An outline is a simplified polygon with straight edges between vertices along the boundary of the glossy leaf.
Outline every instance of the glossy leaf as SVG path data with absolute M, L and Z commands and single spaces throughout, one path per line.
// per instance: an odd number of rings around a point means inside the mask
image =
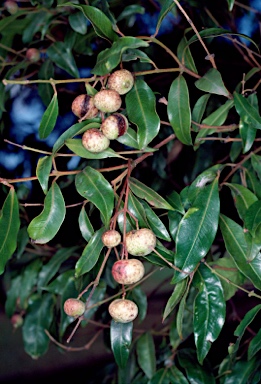
M 83 237 L 88 242 L 94 233 L 94 230 L 89 218 L 86 212 L 85 207 L 86 206 L 82 206 L 79 216 L 78 220 L 81 233 Z
M 78 277 L 88 272 L 94 267 L 98 260 L 101 252 L 104 246 L 103 241 L 102 243 L 101 237 L 105 229 L 102 227 L 93 234 L 93 235 L 84 249 L 81 255 L 76 264 L 75 269 L 75 273 L 76 277 Z
M 185 279 L 176 284 L 176 285 L 165 307 L 163 315 L 163 320 L 161 321 L 164 321 L 167 317 L 175 308 L 179 302 L 182 298 L 186 290 L 187 284 L 187 279 Z
M 199 292 L 195 299 L 193 323 L 194 323 L 194 335 L 197 351 L 198 361 L 202 364 L 211 347 L 212 343 L 217 339 L 224 325 L 226 313 L 226 307 L 223 293 L 223 289 L 220 280 L 209 268 L 202 264 L 201 264 L 194 275 L 193 282 L 199 290 Z
M 177 367 L 178 366 L 173 365 L 172 366 L 168 368 L 167 376 L 169 380 L 170 384 L 178 384 L 176 383 L 183 384 L 189 384 L 189 383 L 187 379 L 183 374 Z
M 249 344 L 248 351 L 248 360 L 251 360 L 258 351 L 260 351 L 261 347 L 261 329 L 259 329 L 259 331 L 257 333 L 250 342 Z
M 252 167 L 249 169 L 245 169 L 246 187 L 247 187 L 256 195 L 258 199 L 261 199 L 261 195 L 260 182 L 257 175 L 253 169 Z
M 145 201 L 141 201 L 141 203 L 145 212 L 147 220 L 149 224 L 149 226 L 157 237 L 163 240 L 171 242 L 171 238 L 164 224 L 160 219 L 159 217 L 154 211 Z
M 243 122 L 247 123 L 250 126 L 256 129 L 261 129 L 261 117 L 256 108 L 251 105 L 247 98 L 243 97 L 240 93 L 234 92 L 234 101 L 236 110 Z
M 225 244 L 227 250 L 234 260 L 237 266 L 241 273 L 251 280 L 255 287 L 261 290 L 261 269 L 260 265 L 261 255 L 257 256 L 250 264 L 247 257 L 248 253 L 247 244 L 244 234 L 243 228 L 231 219 L 222 214 L 220 217 L 220 226 L 222 234 Z
M 57 94 L 58 93 L 54 93 L 53 97 L 49 105 L 43 115 L 39 128 L 39 135 L 40 139 L 43 139 L 47 138 L 52 131 L 55 126 L 57 119 L 59 111 L 58 105 Z
M 129 178 L 129 183 L 131 191 L 137 196 L 142 199 L 146 200 L 150 205 L 156 208 L 166 209 L 169 210 L 173 210 L 172 206 L 163 198 L 156 192 L 152 189 L 148 187 L 144 184 L 138 180 L 132 177 Z
M 182 340 L 184 339 L 183 330 L 183 326 L 184 322 L 183 321 L 185 317 L 185 314 L 186 302 L 189 292 L 189 286 L 187 286 L 185 291 L 180 301 L 179 307 L 177 312 L 176 321 L 177 332 L 179 336 L 180 340 Z
M 25 45 L 26 45 L 31 42 L 34 36 L 37 32 L 41 32 L 42 38 L 43 36 L 44 26 L 48 25 L 49 21 L 51 18 L 51 14 L 48 14 L 50 13 L 43 11 L 41 11 L 35 14 L 30 14 L 29 12 L 26 17 L 29 21 L 27 25 L 24 29 L 22 35 L 22 40 Z
M 87 22 L 82 12 L 77 12 L 69 15 L 68 19 L 71 27 L 74 31 L 82 35 L 85 35 L 87 32 Z
M 195 104 L 193 109 L 192 112 L 192 121 L 196 122 L 197 123 L 201 123 L 202 118 L 205 112 L 208 101 L 210 97 L 210 94 L 205 94 L 200 97 Z M 192 123 L 192 126 L 195 131 L 198 131 L 199 129 L 197 125 Z
M 259 155 L 257 155 L 253 153 L 251 155 L 251 163 L 261 182 L 261 156 Z
M 227 374 L 225 379 L 224 384 L 243 384 L 254 383 L 251 379 L 252 375 L 255 370 L 257 366 L 257 360 L 254 358 L 249 361 L 247 361 L 241 360 L 236 362 L 232 369 L 232 372 Z
M 178 268 L 187 273 L 176 273 L 173 283 L 176 283 L 187 276 L 187 274 L 193 271 L 198 263 L 208 252 L 214 240 L 218 226 L 219 210 L 220 206 L 218 188 L 218 181 L 216 180 L 200 190 L 193 203 L 180 222 L 176 238 L 176 252 L 175 263 Z
M 78 193 L 86 199 L 87 199 L 91 202 L 97 207 L 100 212 L 103 223 L 107 227 L 111 218 L 114 206 L 114 194 L 113 189 L 111 185 L 100 172 L 89 166 L 87 166 L 80 173 L 76 175 L 75 182 L 76 188 Z
M 38 92 L 42 100 L 42 101 L 46 107 L 49 105 L 52 99 L 53 95 L 53 87 L 49 84 L 43 83 L 39 83 L 38 86 Z M 50 59 L 46 59 L 43 63 L 39 70 L 38 74 L 38 78 L 41 79 L 45 80 L 47 79 L 54 78 L 54 67 L 53 63 Z
M 115 68 L 118 66 L 122 58 L 124 52 L 129 49 L 135 49 L 143 47 L 144 48 L 149 46 L 148 43 L 136 37 L 126 36 L 127 37 L 122 37 L 115 41 L 110 48 L 105 49 L 98 54 L 96 64 L 92 70 L 92 73 L 98 75 L 102 76 L 107 74 L 111 72 Z
M 142 205 L 138 198 L 130 191 L 128 199 L 128 209 L 133 216 L 138 220 L 139 226 L 140 227 L 147 228 L 149 225 Z M 134 229 L 136 226 L 135 222 L 131 216 L 130 215 L 130 220 L 133 224 Z
M 169 227 L 169 231 L 173 240 L 176 242 L 176 237 L 179 225 L 182 218 L 182 216 L 179 212 L 175 211 L 169 211 L 168 213 Z
M 85 5 L 77 5 L 73 3 L 66 3 L 62 5 L 65 6 L 69 6 L 74 7 L 82 11 L 84 15 L 91 23 L 97 35 L 105 39 L 110 41 L 114 41 L 118 39 L 118 35 L 114 32 L 112 23 L 111 22 L 107 16 L 98 8 L 93 6 Z
M 141 368 L 150 380 L 156 371 L 156 364 L 155 347 L 153 338 L 150 332 L 146 332 L 141 336 L 138 339 L 136 348 L 137 352 L 138 363 Z
M 76 63 L 70 48 L 68 48 L 64 42 L 59 41 L 54 43 L 48 47 L 46 52 L 47 54 L 54 63 L 60 68 L 64 70 L 73 77 L 79 78 L 80 77 Z
M 225 86 L 220 73 L 217 69 L 213 68 L 211 68 L 204 76 L 195 82 L 195 86 L 199 89 L 203 91 L 215 94 L 222 95 L 228 97 L 229 93 Z
M 18 233 L 20 226 L 19 209 L 19 205 L 15 190 L 13 187 L 11 187 L 0 212 L 0 274 L 4 273 L 6 263 L 10 259 L 14 252 L 17 246 L 17 239 Z
M 258 200 L 255 194 L 248 189 L 242 185 L 234 183 L 226 183 L 226 184 L 230 189 L 232 193 L 233 199 L 238 212 L 241 219 L 244 219 L 245 214 L 249 207 Z
M 157 383 L 164 384 L 169 384 L 168 373 L 168 372 L 167 368 L 160 368 L 153 376 L 149 381 L 148 384 L 159 384 Z
M 167 112 L 169 121 L 173 129 L 176 136 L 183 144 L 187 145 L 191 145 L 192 143 L 191 133 L 190 129 L 191 125 L 191 114 L 189 100 L 189 93 L 187 84 L 185 79 L 181 74 L 172 83 L 168 95 L 168 99 Z
M 233 10 L 234 2 L 236 0 L 227 0 L 228 5 L 229 7 L 229 11 L 232 11 Z
M 186 213 L 185 212 L 180 196 L 177 192 L 173 190 L 169 196 L 168 195 L 167 199 L 170 204 L 174 209 L 182 214 Z
M 135 81 L 133 88 L 128 92 L 125 98 L 127 112 L 129 120 L 137 126 L 137 141 L 140 149 L 144 148 L 155 138 L 159 131 L 160 127 L 160 120 L 158 115 L 156 111 L 156 99 L 154 93 L 145 81 L 139 79 Z
M 154 34 L 155 37 L 158 33 L 163 20 L 172 9 L 175 5 L 176 4 L 172 1 L 174 0 L 168 0 L 164 1 L 161 7 L 158 17 L 158 19 L 156 27 Z
M 42 266 L 42 262 L 39 258 L 32 261 L 23 269 L 22 274 L 21 285 L 19 297 L 19 307 L 25 309 L 27 308 L 28 304 L 28 299 L 34 290 L 36 285 L 39 272 Z
M 52 165 L 52 157 L 50 156 L 43 156 L 45 157 L 41 157 L 38 161 L 36 169 L 36 175 L 42 188 L 44 193 L 46 194 L 48 190 L 48 186 L 49 176 L 51 171 Z
M 54 313 L 53 310 L 55 303 L 54 297 L 48 293 L 40 297 L 33 298 L 30 303 L 27 312 L 22 329 L 24 346 L 26 351 L 32 358 L 36 359 L 46 353 L 48 349 L 50 340 L 48 336 L 45 331 L 46 329 L 48 330 L 53 320 Z
M 184 36 L 179 43 L 177 49 L 177 55 L 179 59 L 185 67 L 189 69 L 195 73 L 198 73 L 194 60 L 189 47 L 187 44 L 187 40 L 185 36 Z
M 110 327 L 110 334 L 111 346 L 114 356 L 115 360 L 117 364 L 120 368 L 124 368 L 127 362 L 129 356 L 132 339 L 133 322 L 126 323 L 122 323 L 116 322 L 112 319 Z
M 113 157 L 120 158 L 125 158 L 116 152 L 110 148 L 98 153 L 94 153 L 89 151 L 83 147 L 81 139 L 68 139 L 65 141 L 65 145 L 73 152 L 77 155 L 83 158 L 90 159 L 101 159 Z
M 182 368 L 185 369 L 186 374 L 188 379 L 190 383 L 212 384 L 216 383 L 215 379 L 212 373 L 205 367 L 199 364 L 198 362 L 194 351 L 190 349 L 183 349 L 178 352 L 178 360 Z
M 6 315 L 10 318 L 15 312 L 17 307 L 17 303 L 19 299 L 19 295 L 22 288 L 21 283 L 22 279 L 22 275 L 20 274 L 11 279 L 9 284 L 9 288 L 6 293 L 5 307 L 5 311 Z
M 99 307 L 97 304 L 95 307 L 95 305 L 104 299 L 106 292 L 106 285 L 105 281 L 101 280 L 100 280 L 98 285 L 93 293 L 93 294 L 88 302 L 88 306 L 84 313 L 84 322 L 88 323 L 88 320 L 92 318 L 96 311 L 97 311 Z
M 60 228 L 64 220 L 66 211 L 64 199 L 62 194 L 58 185 L 54 182 L 48 192 L 44 200 L 44 207 L 42 212 L 36 217 L 31 221 L 28 227 L 28 232 L 29 236 L 33 241 L 35 243 L 44 244 L 50 241 L 56 235 Z
M 257 130 L 247 123 L 241 120 L 240 121 L 239 126 L 239 130 L 240 136 L 242 140 L 243 152 L 244 153 L 248 152 L 251 148 L 255 140 L 257 132 Z
M 245 226 L 250 232 L 253 237 L 255 237 L 257 229 L 260 228 L 261 222 L 261 201 L 259 200 L 250 205 L 250 206 L 246 211 L 244 215 L 244 222 Z
M 138 317 L 139 321 L 143 321 L 146 317 L 147 313 L 147 309 L 148 305 L 146 292 L 143 291 L 140 286 L 137 286 L 131 290 L 130 295 L 128 295 L 128 299 L 129 298 L 135 302 L 138 307 Z

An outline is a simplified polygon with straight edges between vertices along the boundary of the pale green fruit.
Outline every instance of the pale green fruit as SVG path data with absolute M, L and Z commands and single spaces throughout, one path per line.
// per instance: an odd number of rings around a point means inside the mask
M 106 137 L 105 137 L 101 131 L 95 128 L 90 128 L 92 129 L 89 129 L 83 134 L 82 139 L 82 143 L 85 148 L 89 151 L 93 153 L 99 153 L 105 150 L 109 147 L 110 143 L 110 140 Z
M 78 299 L 72 298 L 68 298 L 64 303 L 64 311 L 68 316 L 77 317 L 82 316 L 85 311 L 85 303 Z
M 144 228 L 137 230 L 133 230 L 127 233 L 126 236 L 126 248 L 129 254 L 136 256 L 144 256 L 149 254 L 152 252 L 156 245 L 156 237 L 154 233 L 149 229 L 145 228 Z
M 133 86 L 134 82 L 134 78 L 131 72 L 125 69 L 120 69 L 122 70 L 117 70 L 111 74 L 108 80 L 107 84 L 108 88 L 116 91 L 121 95 L 125 94 L 130 91 Z
M 93 98 L 94 104 L 97 109 L 105 113 L 111 113 L 115 112 L 121 107 L 122 101 L 120 96 L 119 93 L 114 90 L 106 89 L 104 89 L 95 94 Z
M 104 232 L 102 236 L 102 240 L 103 244 L 109 248 L 115 247 L 120 244 L 121 240 L 121 235 L 118 231 L 114 230 L 108 230 Z
M 128 323 L 132 321 L 137 317 L 138 313 L 138 308 L 136 304 L 132 301 L 127 299 L 116 299 L 110 303 L 108 310 L 112 318 L 117 322 L 124 323 Z
M 114 280 L 118 282 L 120 284 L 133 284 L 141 280 L 144 275 L 145 271 L 144 265 L 143 264 L 140 260 L 136 259 L 123 259 L 115 262 L 112 267 L 112 273 Z

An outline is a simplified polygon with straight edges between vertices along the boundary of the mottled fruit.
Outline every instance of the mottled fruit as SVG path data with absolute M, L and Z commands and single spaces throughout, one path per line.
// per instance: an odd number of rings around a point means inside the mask
M 105 89 L 104 89 L 100 91 L 93 97 L 94 101 L 94 104 L 96 108 L 105 113 L 111 113 L 115 112 L 121 107 L 122 101 L 120 96 L 119 93 L 113 90 Z
M 109 248 L 115 247 L 120 244 L 121 240 L 121 235 L 118 231 L 114 230 L 108 230 L 102 234 L 102 240 L 103 244 Z
M 95 128 L 91 128 L 84 133 L 82 137 L 82 143 L 85 148 L 89 151 L 94 153 L 98 153 L 103 151 L 107 149 L 108 148 L 110 144 L 110 140 L 106 137 L 105 137 L 101 131 Z
M 127 299 L 117 299 L 113 301 L 110 304 L 108 309 L 111 316 L 116 322 L 125 323 L 127 323 L 132 321 L 137 317 L 138 313 L 138 308 L 136 304 L 132 301 Z
M 136 259 L 122 259 L 124 260 L 119 260 L 114 263 L 112 269 L 112 273 L 114 280 L 118 282 L 120 284 L 133 284 L 141 280 L 144 275 L 145 271 L 143 263 L 140 260 Z
M 149 254 L 152 252 L 156 245 L 156 237 L 154 233 L 149 229 L 145 228 L 144 228 L 137 230 L 133 230 L 127 233 L 126 236 L 126 248 L 128 252 L 132 255 L 137 256 L 144 256 Z
M 95 106 L 93 101 L 93 97 L 90 96 L 86 94 L 82 94 L 78 96 L 73 100 L 71 108 L 73 113 L 82 120 L 88 119 L 96 117 L 99 112 L 97 108 Z
M 128 128 L 128 121 L 126 117 L 122 114 L 118 113 L 114 113 L 106 118 L 101 125 L 101 129 L 103 133 L 108 139 L 113 140 L 125 134 Z
M 116 71 L 111 74 L 108 80 L 107 84 L 108 88 L 116 91 L 121 95 L 125 94 L 130 91 L 133 86 L 134 82 L 134 78 L 131 72 L 125 69 L 121 69 Z
M 64 311 L 68 316 L 77 317 L 83 315 L 83 314 L 85 310 L 85 303 L 78 299 L 72 298 L 68 298 L 64 303 Z
M 40 51 L 38 49 L 34 48 L 29 48 L 26 52 L 26 58 L 31 62 L 35 62 L 39 61 L 40 57 Z

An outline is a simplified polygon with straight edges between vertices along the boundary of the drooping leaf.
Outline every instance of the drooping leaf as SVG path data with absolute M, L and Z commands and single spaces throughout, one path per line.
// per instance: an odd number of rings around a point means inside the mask
M 197 264 L 208 252 L 214 240 L 218 226 L 219 210 L 220 204 L 219 200 L 218 183 L 217 179 L 209 185 L 200 189 L 193 203 L 180 222 L 176 238 L 176 251 L 175 264 L 178 268 L 187 273 L 176 273 L 173 283 L 176 283 L 187 276 L 187 274 L 193 271 Z
M 69 15 L 68 20 L 72 29 L 76 32 L 82 35 L 85 35 L 87 32 L 87 21 L 83 13 L 79 11 L 80 12 L 76 12 Z
M 100 306 L 96 305 L 95 307 L 95 303 L 96 304 L 103 300 L 106 293 L 106 288 L 107 286 L 104 280 L 100 280 L 99 283 L 99 284 L 96 288 L 91 297 L 89 301 L 88 299 L 88 306 L 84 313 L 84 323 L 91 319 Z
M 156 371 L 156 364 L 155 347 L 153 338 L 150 332 L 146 332 L 141 336 L 139 337 L 136 348 L 137 352 L 138 363 L 141 368 L 150 380 Z
M 163 315 L 163 320 L 161 321 L 164 321 L 167 317 L 174 309 L 182 298 L 185 292 L 187 285 L 187 279 L 185 279 L 176 284 L 176 285 L 165 307 Z
M 163 240 L 171 242 L 171 238 L 164 224 L 160 219 L 159 217 L 154 211 L 145 201 L 141 201 L 141 203 L 145 212 L 147 220 L 149 224 L 149 226 L 157 237 Z
M 195 300 L 193 324 L 194 322 L 194 335 L 197 352 L 198 360 L 201 365 L 209 351 L 213 342 L 217 339 L 224 325 L 226 313 L 226 307 L 223 293 L 223 289 L 219 278 L 205 265 L 201 264 L 197 270 L 193 279 L 193 282 L 199 290 L 199 292 Z
M 198 73 L 194 60 L 189 47 L 187 44 L 187 40 L 186 36 L 184 36 L 179 43 L 177 49 L 177 55 L 179 59 L 185 67 L 189 69 L 195 73 Z
M 49 84 L 43 83 L 39 83 L 38 86 L 38 92 L 43 102 L 46 107 L 50 104 L 51 101 L 53 96 L 53 87 Z M 53 63 L 50 59 L 46 59 L 43 63 L 39 70 L 38 74 L 38 78 L 44 80 L 54 78 L 54 67 Z
M 51 294 L 47 293 L 40 297 L 33 298 L 29 304 L 29 305 L 22 329 L 23 339 L 25 351 L 33 358 L 36 359 L 46 353 L 48 349 L 50 340 L 45 330 L 49 330 L 49 328 L 53 320 L 54 313 L 53 309 L 55 302 L 54 298 Z
M 261 290 L 261 269 L 260 265 L 261 255 L 258 256 L 253 260 L 249 263 L 249 261 L 247 257 L 248 253 L 248 249 L 247 244 L 244 233 L 243 228 L 233 220 L 222 214 L 220 216 L 220 226 L 223 238 L 224 238 L 226 248 L 229 253 L 232 257 L 241 273 L 251 280 L 255 287 Z
M 137 196 L 142 199 L 146 200 L 150 205 L 156 208 L 158 208 L 170 210 L 174 210 L 172 206 L 154 190 L 148 187 L 137 179 L 130 177 L 129 179 L 129 183 L 131 191 Z
M 183 144 L 188 145 L 192 145 L 191 130 L 191 114 L 189 100 L 189 93 L 187 84 L 185 78 L 180 74 L 172 83 L 168 95 L 168 99 L 167 112 L 169 121 L 173 129 L 176 136 Z
M 248 152 L 251 148 L 255 140 L 257 132 L 257 130 L 247 123 L 241 120 L 240 119 L 239 128 L 240 136 L 242 140 L 243 152 L 244 153 Z
M 129 356 L 132 339 L 133 322 L 125 323 L 116 322 L 112 319 L 110 327 L 110 334 L 111 346 L 114 356 L 116 362 L 119 367 L 124 368 L 127 362 Z
M 10 258 L 14 252 L 17 246 L 17 239 L 18 233 L 20 226 L 19 209 L 19 205 L 15 190 L 13 187 L 11 187 L 0 212 L 0 274 L 4 273 L 5 266 L 7 262 Z
M 224 384 L 243 384 L 254 383 L 252 380 L 252 376 L 258 364 L 256 359 L 254 358 L 253 358 L 249 361 L 240 360 L 236 362 L 232 369 L 232 372 L 227 374 L 225 378 Z
M 216 382 L 213 373 L 205 366 L 200 365 L 198 362 L 195 351 L 191 349 L 186 349 L 184 348 L 178 352 L 178 360 L 182 368 L 185 369 L 186 374 L 188 379 L 190 383 L 213 384 L 217 383 Z
M 130 295 L 129 293 L 128 298 L 134 301 L 138 307 L 138 317 L 139 321 L 143 321 L 146 318 L 147 314 L 148 302 L 146 292 L 143 291 L 140 286 L 136 286 L 135 288 L 131 290 Z
M 57 94 L 58 93 L 54 93 L 53 97 L 49 105 L 43 115 L 39 128 L 39 135 L 40 139 L 44 139 L 47 138 L 54 128 L 56 123 L 59 111 L 58 105 Z
M 163 384 L 169 384 L 168 372 L 167 368 L 160 368 L 160 370 L 159 368 L 150 380 L 149 379 L 149 384 L 156 384 L 160 383 Z
M 196 122 L 197 123 L 201 123 L 202 118 L 205 112 L 208 101 L 210 97 L 210 94 L 204 94 L 196 102 L 192 111 L 192 121 Z M 192 128 L 196 131 L 200 130 L 199 129 L 197 125 L 192 123 Z
M 60 68 L 64 70 L 68 73 L 73 77 L 80 78 L 77 66 L 71 50 L 69 47 L 67 47 L 65 43 L 60 41 L 57 41 L 48 47 L 46 52 L 47 54 L 54 63 Z
M 167 376 L 169 380 L 170 384 L 177 384 L 175 383 L 184 384 L 189 384 L 188 380 L 187 379 L 183 374 L 177 367 L 178 366 L 173 365 L 172 366 L 168 368 Z
M 249 206 L 244 215 L 244 222 L 245 226 L 249 231 L 253 237 L 255 237 L 257 229 L 260 228 L 261 224 L 261 203 L 260 199 Z
M 66 211 L 64 199 L 60 189 L 56 182 L 53 182 L 44 200 L 44 207 L 42 212 L 36 217 L 31 221 L 28 227 L 28 233 L 30 238 L 36 243 L 40 244 L 44 244 L 50 241 L 56 235 L 62 224 L 64 220 Z
M 22 38 L 23 42 L 25 45 L 31 42 L 34 36 L 37 32 L 41 32 L 42 36 L 44 33 L 44 29 L 46 25 L 48 25 L 51 18 L 51 14 L 47 12 L 43 11 L 41 11 L 35 14 L 28 13 L 26 17 L 29 21 L 27 25 L 24 29 L 22 34 Z
M 260 181 L 261 181 L 261 156 L 257 155 L 253 153 L 251 155 L 251 164 L 253 167 L 258 176 Z
M 144 48 L 149 46 L 148 43 L 138 38 L 129 36 L 124 36 L 126 37 L 121 37 L 113 43 L 111 47 L 105 49 L 99 53 L 97 57 L 97 61 L 94 67 L 91 72 L 94 74 L 101 76 L 105 75 L 111 72 L 115 68 L 117 67 L 121 60 L 123 54 L 126 50 L 131 49 Z
M 94 233 L 94 230 L 89 218 L 86 212 L 85 207 L 86 206 L 82 206 L 79 216 L 78 220 L 81 233 L 83 237 L 88 242 Z
M 42 188 L 44 193 L 46 194 L 48 190 L 48 186 L 49 176 L 51 171 L 52 165 L 52 157 L 50 156 L 43 156 L 45 157 L 41 157 L 38 161 L 36 169 L 36 175 Z
M 232 193 L 233 199 L 239 215 L 243 221 L 246 212 L 250 206 L 258 200 L 255 194 L 252 192 L 247 188 L 242 185 L 235 183 L 226 183 L 226 184 L 230 189 Z
M 137 132 L 132 129 L 129 126 L 127 132 L 123 135 L 117 138 L 116 140 L 121 143 L 128 147 L 132 148 L 139 149 L 139 145 L 137 139 Z M 152 152 L 157 151 L 157 149 L 149 147 L 148 147 L 141 149 L 145 152 Z
M 251 127 L 257 129 L 261 129 L 261 117 L 259 113 L 256 108 L 251 105 L 247 98 L 236 92 L 234 92 L 234 101 L 236 110 L 240 117 L 242 121 L 246 123 Z
M 184 323 L 183 320 L 184 320 L 186 311 L 185 312 L 187 298 L 189 293 L 189 286 L 186 286 L 185 292 L 184 292 L 182 297 L 181 298 L 178 310 L 177 312 L 176 321 L 177 334 L 179 335 L 180 340 L 182 340 L 184 339 L 183 328 Z
M 78 193 L 86 199 L 90 201 L 97 207 L 100 212 L 103 222 L 106 227 L 108 226 L 113 211 L 114 205 L 114 194 L 113 189 L 111 185 L 100 172 L 89 166 L 87 166 L 80 173 L 76 175 L 75 182 L 76 188 Z
M 88 272 L 94 267 L 98 260 L 101 252 L 104 246 L 103 241 L 102 243 L 101 237 L 105 229 L 102 227 L 93 234 L 93 235 L 84 249 L 81 255 L 76 264 L 75 269 L 75 273 L 76 277 L 78 277 Z
M 73 152 L 77 155 L 83 158 L 90 159 L 102 159 L 112 157 L 121 158 L 125 158 L 116 152 L 110 148 L 98 153 L 94 153 L 89 151 L 83 147 L 81 139 L 68 139 L 65 141 L 65 145 Z
M 167 0 L 165 1 L 164 1 L 161 7 L 158 17 L 158 19 L 155 31 L 153 36 L 156 36 L 158 33 L 163 20 L 166 16 L 172 9 L 175 5 L 175 3 L 171 0 Z
M 232 11 L 233 10 L 234 2 L 236 0 L 227 0 L 228 5 L 229 7 L 229 11 Z
M 221 126 L 226 120 L 228 115 L 229 110 L 233 107 L 234 103 L 234 101 L 232 100 L 227 100 L 226 102 L 208 116 L 202 121 L 202 124 L 217 126 Z
M 211 68 L 203 77 L 199 79 L 195 82 L 195 86 L 199 89 L 205 92 L 221 95 L 228 97 L 229 93 L 224 84 L 220 73 L 217 69 L 213 68 Z
M 137 133 L 137 141 L 140 149 L 144 148 L 155 138 L 159 131 L 160 127 L 160 119 L 156 111 L 156 101 L 155 96 L 153 92 L 150 88 L 145 81 L 139 79 L 135 81 L 133 88 L 128 92 L 125 99 L 128 117 L 129 117 L 130 121 L 136 125 L 138 130 Z
M 169 196 L 168 195 L 167 199 L 170 204 L 174 209 L 182 214 L 184 214 L 185 213 L 180 196 L 174 189 Z
M 85 5 L 78 5 L 68 2 L 70 3 L 66 3 L 62 5 L 65 6 L 69 6 L 74 7 L 82 11 L 84 15 L 91 23 L 97 35 L 107 40 L 111 41 L 115 41 L 118 39 L 118 35 L 114 32 L 112 23 L 111 22 L 109 18 L 98 8 L 93 6 Z

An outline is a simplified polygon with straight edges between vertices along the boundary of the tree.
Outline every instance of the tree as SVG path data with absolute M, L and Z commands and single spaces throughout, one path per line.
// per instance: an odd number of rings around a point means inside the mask
M 31 162 L 35 169 L 31 176 L 9 175 L 4 167 L 1 181 L 3 201 L 0 219 L 0 269 L 6 294 L 5 309 L 15 326 L 21 326 L 26 353 L 35 358 L 47 353 L 50 342 L 69 352 L 71 339 L 77 340 L 78 327 L 92 327 L 95 336 L 76 349 L 91 347 L 103 333 L 109 334 L 108 345 L 118 370 L 113 367 L 110 373 L 111 382 L 127 383 L 183 383 L 194 382 L 227 384 L 231 382 L 258 383 L 261 375 L 260 355 L 261 335 L 255 320 L 260 311 L 261 207 L 260 181 L 261 177 L 260 137 L 261 119 L 259 112 L 260 56 L 256 40 L 235 30 L 236 18 L 249 12 L 255 18 L 255 9 L 234 1 L 206 3 L 191 1 L 132 2 L 127 5 L 103 1 L 35 1 L 18 3 L 6 0 L 0 22 L 2 69 L 1 99 L 2 129 L 6 153 L 18 148 L 33 154 Z M 14 85 L 22 92 L 30 87 L 38 92 L 45 107 L 33 145 L 18 144 L 8 139 L 8 113 Z M 163 282 L 167 285 L 167 300 L 157 314 L 157 325 L 151 326 L 149 319 L 153 294 Z M 237 311 L 238 299 L 242 293 L 249 306 Z M 59 121 L 69 114 L 75 120 L 62 128 Z M 143 31 L 149 17 L 155 29 Z M 237 317 L 231 328 L 230 308 Z M 225 27 L 218 24 L 219 11 Z M 31 181 L 29 191 L 23 187 Z M 230 336 L 223 339 L 222 332 Z

